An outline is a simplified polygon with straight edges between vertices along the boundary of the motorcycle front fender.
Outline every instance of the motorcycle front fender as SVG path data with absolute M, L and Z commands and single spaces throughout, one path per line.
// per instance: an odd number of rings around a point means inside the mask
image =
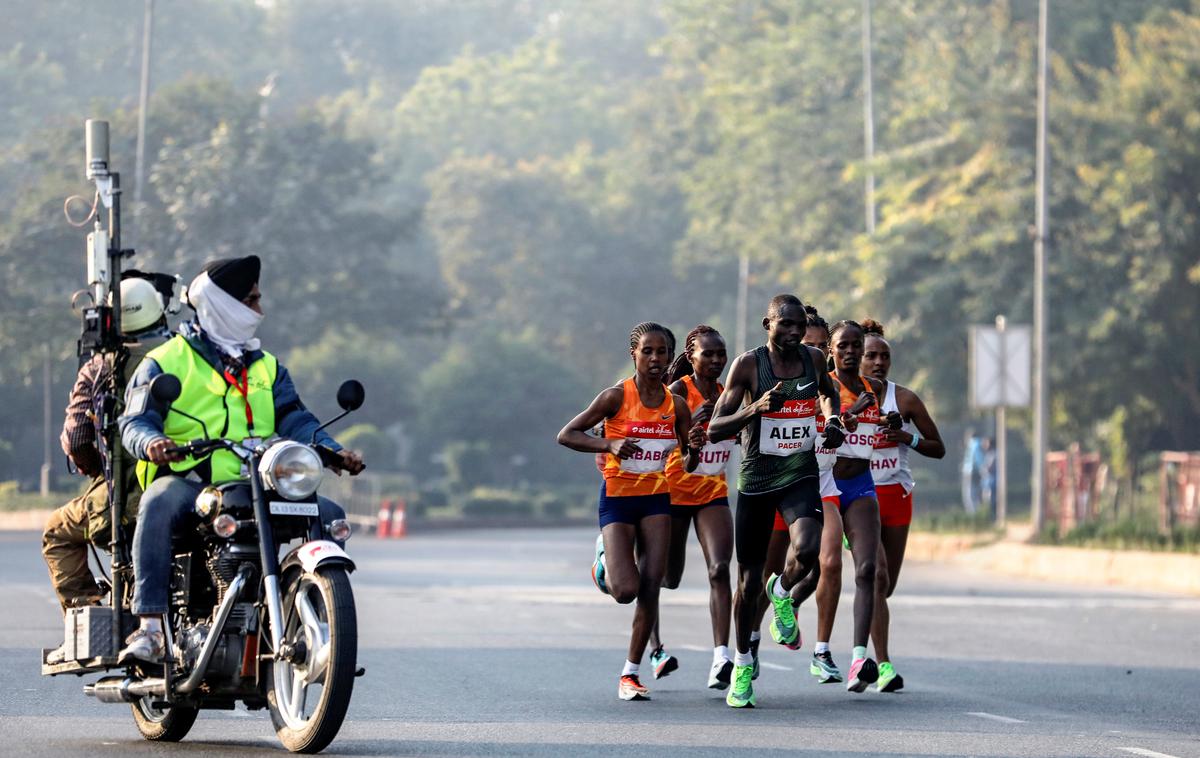
M 341 565 L 349 571 L 355 570 L 356 566 L 354 562 L 344 550 L 334 542 L 326 540 L 314 540 L 305 543 L 294 549 L 285 557 L 281 567 L 283 573 L 294 567 L 299 567 L 309 574 L 324 565 Z

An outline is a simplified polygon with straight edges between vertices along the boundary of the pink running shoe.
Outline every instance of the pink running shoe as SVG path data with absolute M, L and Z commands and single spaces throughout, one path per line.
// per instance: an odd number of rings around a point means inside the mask
M 853 661 L 849 671 L 847 691 L 860 693 L 865 691 L 869 685 L 877 681 L 878 677 L 878 666 L 871 658 L 860 658 Z

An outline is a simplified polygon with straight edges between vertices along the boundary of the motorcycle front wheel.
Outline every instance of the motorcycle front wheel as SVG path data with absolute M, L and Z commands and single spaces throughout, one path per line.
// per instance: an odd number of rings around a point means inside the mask
M 341 566 L 327 566 L 312 573 L 295 570 L 282 578 L 281 589 L 284 620 L 282 638 L 295 651 L 290 660 L 276 660 L 268 664 L 267 695 L 268 707 L 278 738 L 289 751 L 297 753 L 315 753 L 325 748 L 335 737 L 344 719 L 351 697 L 357 664 L 357 626 L 354 600 L 347 572 Z
M 156 696 L 147 696 L 130 704 L 136 726 L 143 738 L 150 741 L 177 742 L 183 739 L 196 721 L 198 714 L 198 709 L 194 707 L 176 706 L 161 710 L 153 706 L 152 701 L 160 699 Z

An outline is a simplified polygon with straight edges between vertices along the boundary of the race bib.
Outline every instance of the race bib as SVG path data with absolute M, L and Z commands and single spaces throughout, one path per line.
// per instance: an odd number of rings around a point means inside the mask
M 897 443 L 891 442 L 883 442 L 877 440 L 877 445 L 874 450 L 871 461 L 871 468 L 873 472 L 878 472 L 889 473 L 898 469 L 900 461 L 900 451 Z
M 732 450 L 734 446 L 734 440 L 730 439 L 719 442 L 708 442 L 700 452 L 700 461 L 694 473 L 695 475 L 712 476 L 723 474 L 731 457 Z
M 879 412 L 877 406 L 871 406 L 858 415 L 858 424 L 855 432 L 846 432 L 845 441 L 837 450 L 837 455 L 844 458 L 852 458 L 870 460 L 872 457 L 876 441 L 879 422 Z
M 787 401 L 779 411 L 762 415 L 760 419 L 759 450 L 762 454 L 785 457 L 814 449 L 816 438 L 816 399 Z
M 818 416 L 816 422 L 816 427 L 817 439 L 815 451 L 819 469 L 823 471 L 831 468 L 837 456 L 837 449 L 827 448 L 822 445 L 825 428 L 825 418 L 822 416 Z
M 626 472 L 640 474 L 662 472 L 671 451 L 676 447 L 677 443 L 675 439 L 629 437 L 630 441 L 636 443 L 640 449 L 629 458 L 620 462 L 620 468 Z

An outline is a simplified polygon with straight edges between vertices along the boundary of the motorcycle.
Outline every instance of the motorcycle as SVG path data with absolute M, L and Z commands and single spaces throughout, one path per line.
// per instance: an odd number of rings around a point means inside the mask
M 48 665 L 43 651 L 43 675 L 83 675 L 124 669 L 124 675 L 104 677 L 84 687 L 85 694 L 105 703 L 130 703 L 136 727 L 146 740 L 173 742 L 184 738 L 203 709 L 233 709 L 240 701 L 249 710 L 267 709 L 281 744 L 293 753 L 318 753 L 334 739 L 345 717 L 356 678 L 365 672 L 357 666 L 356 608 L 348 575 L 356 566 L 340 545 L 350 536 L 350 525 L 341 518 L 322 524 L 316 497 L 324 466 L 336 463 L 338 454 L 318 445 L 280 439 L 233 441 L 204 438 L 174 449 L 197 458 L 219 449 L 230 451 L 243 462 L 246 479 L 204 488 L 193 503 L 198 527 L 175 537 L 168 612 L 164 615 L 165 659 L 161 667 L 138 662 L 123 666 L 115 659 L 122 641 L 137 625 L 131 612 L 132 568 L 114 558 L 112 604 L 70 609 L 66 620 L 68 660 Z M 363 405 L 363 385 L 351 379 L 338 388 L 337 401 L 343 412 L 321 427 L 326 427 Z M 164 373 L 151 381 L 150 394 L 166 407 L 179 397 L 180 381 Z M 280 559 L 281 547 L 300 542 Z

